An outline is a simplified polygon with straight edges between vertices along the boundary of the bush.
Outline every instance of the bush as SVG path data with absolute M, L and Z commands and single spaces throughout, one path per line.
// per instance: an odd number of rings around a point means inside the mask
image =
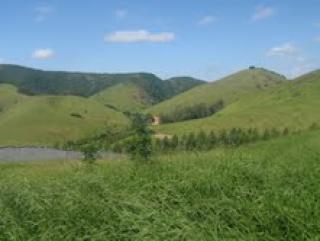
M 89 143 L 87 144 L 82 146 L 81 151 L 83 155 L 83 161 L 84 161 L 90 164 L 94 163 L 99 156 L 99 150 L 100 150 L 99 146 L 94 143 Z

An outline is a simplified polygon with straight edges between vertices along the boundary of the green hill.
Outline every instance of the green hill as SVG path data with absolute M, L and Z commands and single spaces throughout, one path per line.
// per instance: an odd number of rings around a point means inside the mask
M 106 124 L 127 125 L 127 119 L 123 114 L 106 107 L 95 101 L 81 97 L 69 96 L 25 96 L 18 93 L 14 87 L 6 85 L 0 85 L 0 99 L 1 103 L 0 122 L 0 146 L 15 145 L 49 145 L 66 140 L 77 139 L 91 134 L 100 129 L 103 129 Z
M 202 130 L 206 131 L 215 130 L 228 129 L 236 127 L 243 128 L 251 128 L 255 127 L 261 130 L 274 127 L 278 129 L 287 127 L 292 130 L 297 130 L 307 128 L 314 123 L 320 123 L 320 114 L 319 110 L 320 102 L 320 71 L 315 71 L 292 81 L 285 82 L 275 88 L 255 93 L 245 96 L 231 104 L 218 113 L 207 118 L 200 119 L 171 124 L 162 125 L 154 128 L 159 132 L 173 134 L 181 134 L 189 132 Z
M 129 84 L 119 84 L 102 91 L 91 97 L 90 98 L 95 100 L 101 103 L 106 106 L 112 107 L 118 110 L 125 111 L 135 111 L 143 109 L 151 105 L 151 101 L 149 96 L 140 88 L 136 85 L 128 83 Z
M 42 94 L 57 95 L 70 95 L 83 96 L 87 97 L 95 94 L 112 86 L 120 84 L 134 84 L 147 93 L 152 103 L 157 103 L 165 99 L 172 97 L 173 94 L 177 94 L 194 86 L 202 83 L 202 81 L 190 78 L 184 78 L 184 80 L 179 82 L 179 86 L 175 85 L 175 81 L 164 81 L 152 74 L 148 73 L 109 74 L 88 73 L 53 71 L 45 71 L 14 65 L 0 65 L 0 83 L 7 84 L 11 84 L 17 87 L 19 92 L 30 95 L 38 95 Z
M 118 110 L 125 111 L 136 111 L 144 109 L 151 106 L 154 102 L 152 97 L 142 88 L 139 85 L 131 83 L 123 83 L 110 87 L 92 96 L 91 98 L 96 100 L 105 105 L 111 107 L 113 107 Z M 203 83 L 206 82 L 189 77 L 176 77 L 164 81 L 163 84 L 165 90 L 166 98 L 169 98 L 176 95 Z
M 198 104 L 204 104 L 211 105 L 221 100 L 227 105 L 237 100 L 250 93 L 257 92 L 277 85 L 286 80 L 285 77 L 270 71 L 260 68 L 244 70 L 217 81 L 199 86 L 191 89 L 168 100 L 162 102 L 148 109 L 147 111 L 155 115 L 167 115 L 178 111 L 184 108 L 197 105 Z

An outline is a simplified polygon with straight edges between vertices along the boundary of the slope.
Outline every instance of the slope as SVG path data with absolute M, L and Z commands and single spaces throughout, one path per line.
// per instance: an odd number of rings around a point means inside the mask
M 215 115 L 202 119 L 164 125 L 155 128 L 158 132 L 173 134 L 180 134 L 202 130 L 207 131 L 235 128 L 257 128 L 262 131 L 266 128 L 275 128 L 279 129 L 287 127 L 292 131 L 299 130 L 307 128 L 314 123 L 320 124 L 320 114 L 319 110 L 320 102 L 320 71 L 315 71 L 290 82 L 286 82 L 274 88 L 258 93 L 252 93 L 244 97 L 230 105 L 220 112 Z
M 148 109 L 148 112 L 157 115 L 167 115 L 189 106 L 194 106 L 202 103 L 211 105 L 221 100 L 227 105 L 239 99 L 243 96 L 249 93 L 256 92 L 269 88 L 285 81 L 285 77 L 270 71 L 259 68 L 254 69 L 244 70 L 219 80 L 211 83 L 201 85 L 174 97 L 166 101 L 160 103 Z
M 3 111 L 0 115 L 0 146 L 12 145 L 16 146 L 20 145 L 50 145 L 67 140 L 80 138 L 89 135 L 102 128 L 107 124 L 114 124 L 122 126 L 127 124 L 127 118 L 122 114 L 104 106 L 95 101 L 81 97 L 69 96 L 35 96 L 29 97 L 18 94 L 14 88 L 0 85 L 0 93 L 6 92 L 9 93 L 5 99 L 3 95 L 0 98 Z
M 140 88 L 136 85 L 129 83 L 127 84 L 119 84 L 102 91 L 91 97 L 90 98 L 95 100 L 101 103 L 106 106 L 115 108 L 116 110 L 125 111 L 137 111 L 145 108 L 151 105 L 150 97 Z

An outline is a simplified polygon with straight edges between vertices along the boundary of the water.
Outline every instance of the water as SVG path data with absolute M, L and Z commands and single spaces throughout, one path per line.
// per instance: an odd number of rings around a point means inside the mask
M 8 161 L 12 162 L 27 161 L 37 161 L 60 160 L 78 160 L 82 158 L 82 154 L 80 152 L 70 151 L 66 151 L 50 148 L 27 147 L 16 148 L 14 147 L 8 147 L 4 148 L 0 148 L 0 161 Z

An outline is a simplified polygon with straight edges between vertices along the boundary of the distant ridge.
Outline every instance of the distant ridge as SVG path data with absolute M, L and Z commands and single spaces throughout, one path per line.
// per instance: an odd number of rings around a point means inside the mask
M 54 95 L 72 95 L 88 97 L 117 84 L 125 84 L 130 83 L 137 86 L 147 93 L 150 98 L 151 103 L 157 103 L 172 96 L 195 86 L 203 83 L 203 81 L 190 78 L 184 78 L 184 82 L 178 82 L 182 85 L 178 86 L 174 84 L 179 78 L 173 81 L 164 81 L 153 74 L 147 73 L 108 74 L 72 72 L 60 71 L 46 71 L 15 65 L 2 64 L 0 67 L 0 83 L 11 84 L 17 87 L 18 91 L 21 93 L 31 95 L 41 95 L 45 94 Z

